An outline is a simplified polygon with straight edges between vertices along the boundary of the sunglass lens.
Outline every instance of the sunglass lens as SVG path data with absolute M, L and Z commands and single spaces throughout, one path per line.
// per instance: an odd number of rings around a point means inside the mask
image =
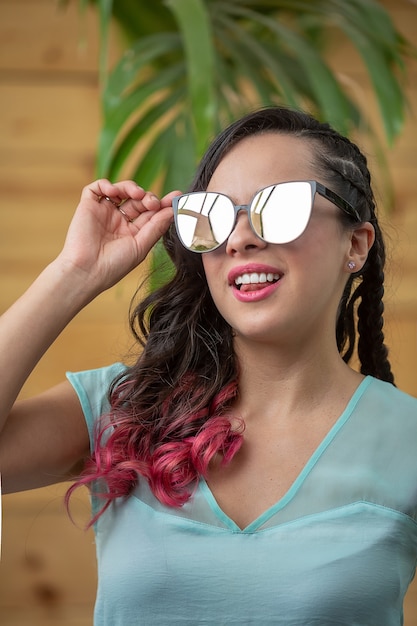
M 227 196 L 211 192 L 197 192 L 179 197 L 176 221 L 178 233 L 183 244 L 191 250 L 203 252 L 212 250 L 225 242 L 232 230 L 234 222 L 234 211 L 233 204 Z
M 282 183 L 268 187 L 258 192 L 251 204 L 251 218 L 254 229 L 264 240 L 270 243 L 281 244 L 290 242 L 298 238 L 306 228 L 311 213 L 312 203 L 312 190 L 309 182 L 295 182 Z

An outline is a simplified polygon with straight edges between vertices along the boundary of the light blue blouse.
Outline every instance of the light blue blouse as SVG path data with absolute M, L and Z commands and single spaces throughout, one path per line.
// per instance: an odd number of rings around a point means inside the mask
M 285 496 L 242 531 L 221 509 L 205 481 L 201 479 L 192 499 L 181 508 L 170 508 L 157 501 L 143 479 L 129 499 L 116 502 L 99 520 L 95 528 L 99 578 L 95 615 L 95 626 L 240 625 L 397 626 L 403 623 L 403 598 L 415 571 L 417 552 L 417 400 L 386 383 L 367 376 L 358 388 L 342 415 L 314 453 Z M 123 370 L 123 365 L 116 364 L 107 368 L 67 375 L 79 396 L 91 435 L 96 418 L 108 410 L 106 393 L 112 379 Z

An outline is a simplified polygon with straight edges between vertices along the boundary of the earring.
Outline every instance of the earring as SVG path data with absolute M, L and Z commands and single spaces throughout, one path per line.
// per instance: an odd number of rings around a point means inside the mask
M 350 260 L 347 264 L 347 265 L 349 269 L 349 270 L 353 271 L 356 267 L 356 263 L 352 260 Z

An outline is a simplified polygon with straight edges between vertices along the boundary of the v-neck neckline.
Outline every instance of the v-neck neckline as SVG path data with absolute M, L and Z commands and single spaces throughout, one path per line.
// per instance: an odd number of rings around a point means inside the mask
M 372 380 L 372 376 L 366 376 L 361 382 L 351 397 L 344 410 L 311 455 L 289 488 L 277 502 L 267 509 L 245 527 L 241 528 L 234 520 L 225 513 L 219 505 L 214 495 L 205 479 L 201 476 L 199 484 L 199 488 L 207 501 L 212 511 L 219 520 L 230 530 L 237 533 L 254 533 L 260 528 L 275 514 L 286 506 L 295 496 L 318 461 L 335 438 L 339 432 L 349 419 L 361 397 L 369 386 Z

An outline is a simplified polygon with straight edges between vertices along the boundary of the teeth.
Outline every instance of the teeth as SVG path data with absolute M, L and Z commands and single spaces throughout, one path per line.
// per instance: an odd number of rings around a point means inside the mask
M 269 282 L 273 282 L 279 280 L 280 277 L 279 274 L 267 273 L 246 273 L 239 276 L 235 279 L 235 283 L 238 287 L 239 285 L 254 284 L 261 284 Z

